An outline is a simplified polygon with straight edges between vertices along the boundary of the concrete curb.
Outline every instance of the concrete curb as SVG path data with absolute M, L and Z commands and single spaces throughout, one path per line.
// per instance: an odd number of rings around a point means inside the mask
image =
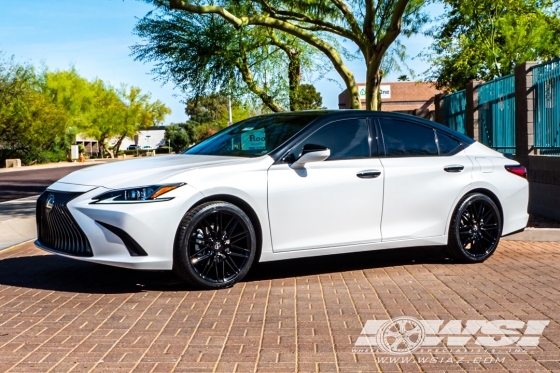
M 507 241 L 522 241 L 545 242 L 560 242 L 560 228 L 526 228 L 523 232 L 517 233 L 510 236 L 504 237 L 500 239 Z
M 37 239 L 35 238 L 31 239 L 8 247 L 2 248 L 0 246 L 0 253 L 3 252 L 18 248 L 19 246 L 30 243 L 31 242 L 33 242 Z
M 25 166 L 14 168 L 0 168 L 0 173 L 7 173 L 24 171 L 37 170 L 68 167 L 88 166 L 107 163 L 107 160 L 89 161 L 81 163 L 77 162 L 65 162 L 53 163 L 41 165 Z

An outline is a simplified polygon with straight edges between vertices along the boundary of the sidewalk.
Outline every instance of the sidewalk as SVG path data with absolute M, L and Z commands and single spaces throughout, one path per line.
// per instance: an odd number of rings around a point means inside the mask
M 124 159 L 122 158 L 107 158 L 87 159 L 84 163 L 76 162 L 60 162 L 56 163 L 40 164 L 29 166 L 25 166 L 14 168 L 0 168 L 0 173 L 4 173 L 22 171 L 38 169 L 44 169 L 64 167 L 80 166 L 89 165 L 95 165 L 113 162 L 145 158 L 143 157 L 128 157 Z M 154 156 L 166 156 L 171 154 L 157 154 Z
M 36 231 L 35 212 L 37 196 L 34 196 L 21 199 L 0 203 L 0 251 L 13 246 L 36 238 Z
M 0 173 L 5 173 L 21 171 L 36 170 L 53 168 L 68 167 L 77 166 L 92 165 L 103 164 L 108 162 L 117 161 L 121 161 L 124 159 L 115 159 L 106 158 L 100 159 L 88 160 L 82 163 L 78 162 L 61 162 L 55 163 L 41 164 L 29 166 L 25 166 L 14 168 L 0 168 Z

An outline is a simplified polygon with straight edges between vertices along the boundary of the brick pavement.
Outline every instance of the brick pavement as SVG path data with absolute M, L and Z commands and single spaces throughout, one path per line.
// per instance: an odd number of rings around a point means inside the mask
M 271 372 L 476 371 L 560 371 L 560 243 L 503 242 L 494 256 L 481 265 L 461 265 L 447 260 L 440 248 L 407 249 L 304 259 L 262 264 L 253 270 L 245 281 L 229 289 L 217 291 L 198 291 L 187 288 L 167 272 L 141 272 L 80 262 L 47 254 L 28 244 L 0 253 L 0 372 Z M 390 363 L 371 353 L 353 353 L 353 346 L 367 320 L 392 318 L 405 315 L 423 319 L 463 320 L 478 319 L 550 320 L 538 347 L 528 352 L 502 354 L 503 360 L 492 363 L 469 361 L 473 356 L 459 353 L 441 352 L 424 355 L 437 360 L 435 364 L 416 359 Z M 499 354 L 483 353 L 482 358 L 494 358 Z M 460 363 L 448 359 L 458 359 L 462 356 L 466 359 Z

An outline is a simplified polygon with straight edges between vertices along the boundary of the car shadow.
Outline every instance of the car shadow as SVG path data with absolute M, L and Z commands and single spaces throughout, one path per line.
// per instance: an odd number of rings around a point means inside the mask
M 0 260 L 0 285 L 75 293 L 89 293 L 108 294 L 131 293 L 146 291 L 175 291 L 196 290 L 179 280 L 171 271 L 143 271 L 120 268 L 85 262 L 48 254 L 35 256 L 13 257 Z M 341 272 L 385 267 L 390 266 L 435 263 L 449 263 L 445 251 L 439 247 L 421 247 L 324 256 L 260 263 L 253 267 L 242 282 L 249 282 Z
M 437 264 L 450 263 L 451 261 L 444 247 L 414 247 L 410 248 L 379 250 L 355 253 L 321 256 L 260 263 L 253 267 L 243 281 L 250 281 L 269 280 L 282 278 L 306 276 L 351 271 L 379 268 L 393 266 L 423 264 Z

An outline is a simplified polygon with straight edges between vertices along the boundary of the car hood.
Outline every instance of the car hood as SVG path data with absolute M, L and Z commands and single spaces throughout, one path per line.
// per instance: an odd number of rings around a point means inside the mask
M 155 184 L 177 173 L 183 172 L 192 169 L 217 165 L 222 165 L 228 163 L 237 163 L 246 161 L 248 158 L 180 154 L 180 155 L 161 156 L 123 161 L 117 161 L 109 163 L 85 168 L 74 172 L 59 180 L 57 183 L 73 184 L 98 187 L 100 186 L 111 189 L 115 189 L 129 187 Z

